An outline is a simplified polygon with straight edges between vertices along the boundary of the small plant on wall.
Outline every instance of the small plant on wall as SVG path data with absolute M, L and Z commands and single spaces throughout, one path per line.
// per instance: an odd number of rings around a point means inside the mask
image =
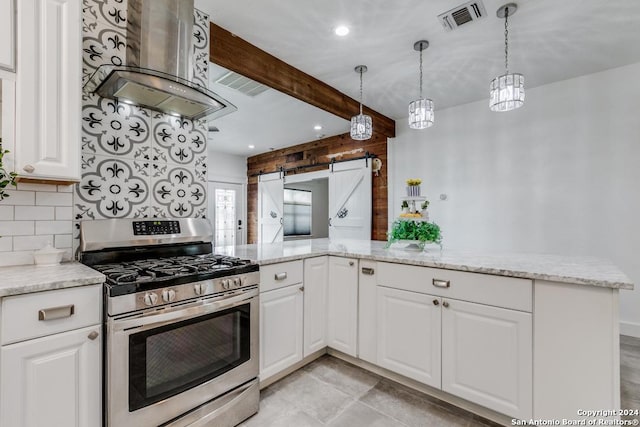
M 3 163 L 4 156 L 10 151 L 6 150 L 3 150 L 2 145 L 0 140 L 0 201 L 10 196 L 6 192 L 6 187 L 10 185 L 15 187 L 16 185 L 15 179 L 17 175 L 15 172 L 7 172 L 4 167 L 4 161 Z

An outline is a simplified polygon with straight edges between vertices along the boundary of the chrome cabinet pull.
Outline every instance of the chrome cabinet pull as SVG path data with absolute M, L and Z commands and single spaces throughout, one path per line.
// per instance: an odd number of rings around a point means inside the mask
M 287 274 L 286 272 L 282 272 L 280 273 L 276 273 L 275 276 L 275 280 L 282 281 L 280 280 L 285 280 L 287 278 Z
M 372 268 L 366 267 L 362 267 L 361 272 L 366 275 L 374 275 L 374 269 Z
M 46 321 L 59 319 L 63 318 L 70 317 L 74 314 L 75 308 L 73 304 L 69 305 L 42 309 L 38 311 L 38 321 Z
M 88 338 L 91 340 L 95 340 L 99 335 L 100 334 L 96 331 L 93 331 L 89 333 Z
M 450 286 L 450 281 L 448 280 L 442 280 L 433 278 L 432 281 L 433 286 L 444 288 L 449 288 Z

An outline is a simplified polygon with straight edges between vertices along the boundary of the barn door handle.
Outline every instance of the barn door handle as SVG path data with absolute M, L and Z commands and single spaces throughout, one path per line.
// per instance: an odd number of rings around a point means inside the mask
M 283 224 L 283 217 L 281 217 L 280 220 L 280 224 Z
M 331 222 L 331 218 L 329 218 L 329 226 L 332 226 Z

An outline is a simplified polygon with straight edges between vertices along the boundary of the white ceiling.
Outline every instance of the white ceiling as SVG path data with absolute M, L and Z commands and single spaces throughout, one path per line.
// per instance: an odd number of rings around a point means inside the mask
M 208 13 L 212 21 L 288 63 L 357 99 L 358 95 L 358 77 L 352 68 L 359 64 L 366 64 L 364 104 L 396 120 L 406 117 L 407 104 L 418 95 L 418 53 L 413 50 L 413 42 L 426 38 L 432 44 L 425 53 L 425 95 L 434 99 L 436 110 L 487 98 L 490 79 L 503 72 L 503 22 L 494 13 L 506 0 L 483 0 L 489 17 L 446 33 L 437 20 L 437 15 L 463 3 L 461 0 L 195 0 L 195 7 Z M 523 73 L 529 88 L 640 61 L 640 0 L 520 0 L 518 12 L 510 19 L 510 71 Z M 333 34 L 333 27 L 347 23 L 352 32 L 342 39 Z
M 210 89 L 235 105 L 239 110 L 211 121 L 209 125 L 217 127 L 220 131 L 208 133 L 208 151 L 221 152 L 244 156 L 250 156 L 274 149 L 286 147 L 312 141 L 319 138 L 341 134 L 349 131 L 349 122 L 336 116 L 272 89 L 266 91 L 254 97 L 249 96 L 216 82 L 221 77 L 230 71 L 215 64 L 210 63 Z M 314 125 L 322 125 L 322 131 L 314 130 Z M 249 149 L 248 145 L 254 145 L 255 149 Z

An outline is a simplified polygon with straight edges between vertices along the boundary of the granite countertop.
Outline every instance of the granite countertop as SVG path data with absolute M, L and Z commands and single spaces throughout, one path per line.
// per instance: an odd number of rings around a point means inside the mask
M 618 268 L 609 261 L 592 257 L 513 253 L 503 254 L 439 250 L 436 245 L 425 252 L 413 251 L 395 247 L 388 249 L 384 248 L 386 242 L 349 240 L 331 241 L 327 239 L 310 239 L 258 245 L 231 246 L 215 248 L 215 252 L 252 260 L 263 265 L 325 255 L 330 255 L 421 266 L 513 277 L 631 290 L 634 286 L 630 279 Z
M 44 266 L 30 265 L 3 267 L 0 268 L 0 298 L 8 296 L 65 288 L 96 284 L 101 284 L 106 280 L 104 275 L 78 262 L 68 262 L 51 266 Z

